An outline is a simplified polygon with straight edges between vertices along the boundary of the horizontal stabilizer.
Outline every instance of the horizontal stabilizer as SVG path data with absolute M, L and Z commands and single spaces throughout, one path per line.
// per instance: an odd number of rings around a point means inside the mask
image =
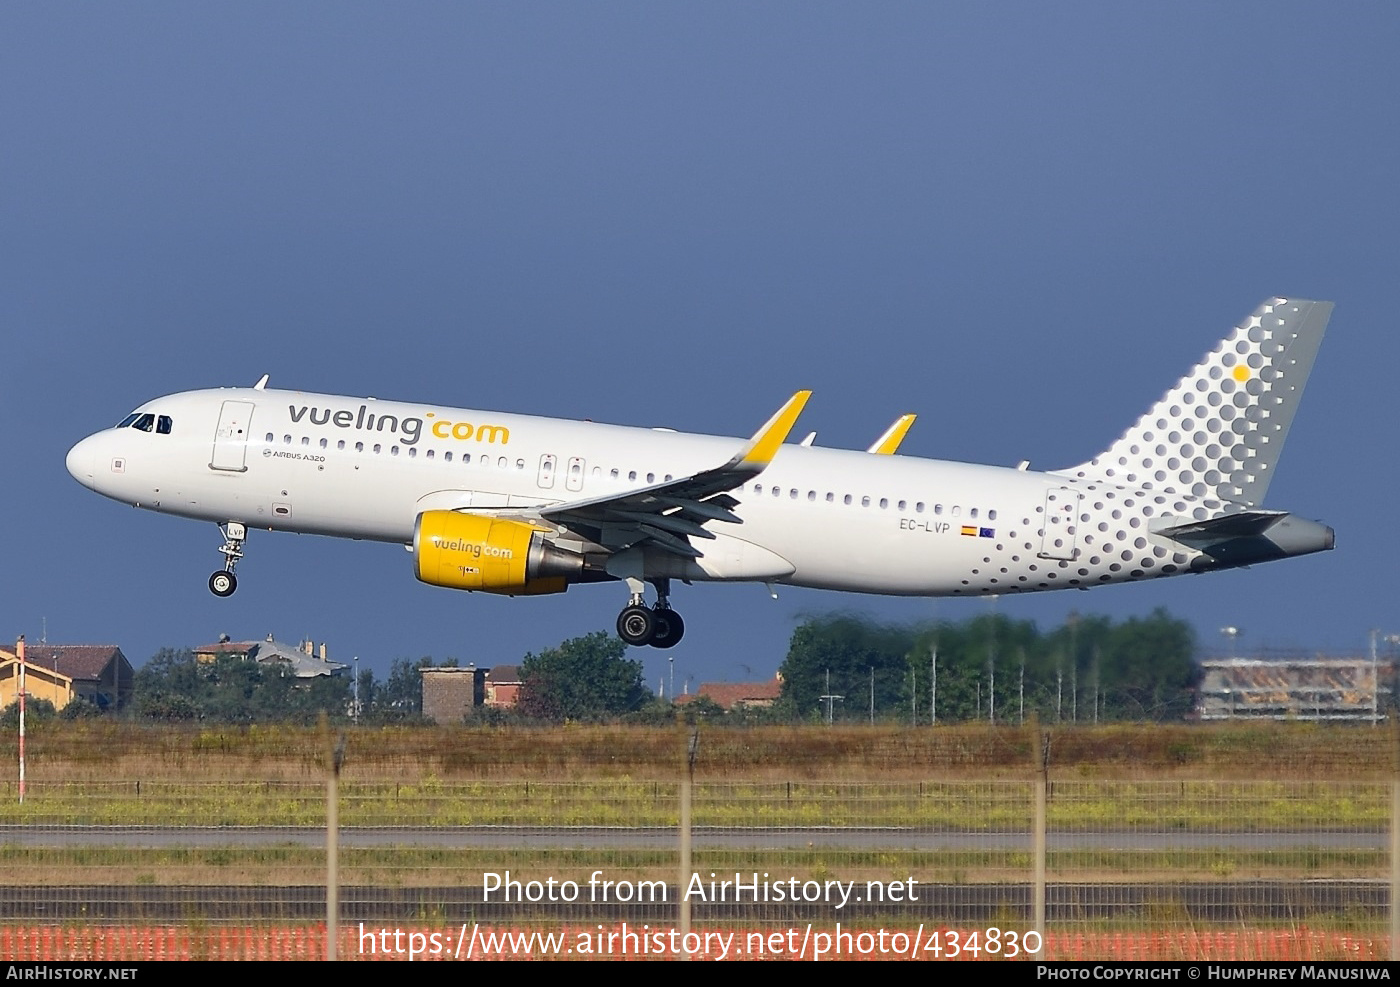
M 1171 539 L 1203 554 L 1190 568 L 1197 570 L 1227 568 L 1330 550 L 1335 546 L 1335 535 L 1331 527 L 1284 512 L 1253 510 L 1153 529 L 1155 534 Z
M 1231 514 L 1202 521 L 1194 521 L 1159 529 L 1154 532 L 1193 547 L 1227 538 L 1247 537 L 1261 535 L 1280 519 L 1287 516 L 1287 512 L 1257 510 Z

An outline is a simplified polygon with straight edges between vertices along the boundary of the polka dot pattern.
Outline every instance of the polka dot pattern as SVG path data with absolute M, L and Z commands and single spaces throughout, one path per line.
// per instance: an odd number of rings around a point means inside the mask
M 1274 298 L 1263 305 L 1231 333 L 1106 452 L 1081 466 L 1048 475 L 1043 503 L 1012 521 L 1006 536 L 952 595 L 1020 593 L 1148 579 L 1212 567 L 1209 557 L 1153 530 L 1228 514 L 1262 502 L 1330 315 L 1331 303 Z
M 1262 503 L 1330 315 L 1331 303 L 1274 298 L 1264 303 L 1212 351 L 1109 449 L 1089 462 L 1062 472 L 1079 479 L 1106 480 L 1115 484 L 1138 485 L 1189 500 L 1211 499 L 1235 505 L 1254 506 Z

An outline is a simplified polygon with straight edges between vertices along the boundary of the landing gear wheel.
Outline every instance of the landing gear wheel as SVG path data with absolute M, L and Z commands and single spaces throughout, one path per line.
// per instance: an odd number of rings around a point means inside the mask
M 640 646 L 650 643 L 656 631 L 657 623 L 653 611 L 642 605 L 628 605 L 619 615 L 616 626 L 619 637 L 628 645 Z
M 682 639 L 684 632 L 684 622 L 680 615 L 674 610 L 658 608 L 652 611 L 655 624 L 655 630 L 649 643 L 654 647 L 661 649 L 667 649 L 675 646 Z
M 215 596 L 223 598 L 231 596 L 237 588 L 237 581 L 233 572 L 226 570 L 221 570 L 210 576 L 209 583 L 209 589 Z

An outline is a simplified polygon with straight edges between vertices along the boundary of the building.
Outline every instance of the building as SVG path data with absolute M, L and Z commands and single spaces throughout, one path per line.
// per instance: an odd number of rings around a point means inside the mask
M 440 725 L 447 725 L 460 723 L 482 705 L 485 692 L 486 670 L 470 665 L 464 667 L 425 667 L 421 669 L 422 681 L 422 710 L 424 717 Z
M 684 695 L 674 698 L 677 704 L 682 705 L 692 702 L 701 696 L 709 698 L 727 712 L 739 707 L 760 708 L 772 707 L 781 695 L 782 678 L 777 676 L 766 682 L 711 682 L 701 683 L 695 695 Z
M 484 704 L 491 707 L 504 708 L 512 708 L 518 704 L 522 682 L 519 667 L 515 665 L 498 665 L 491 668 L 486 674 Z
M 319 647 L 319 655 L 313 642 L 309 639 L 296 646 L 276 641 L 271 633 L 263 641 L 232 642 L 225 634 L 217 643 L 200 646 L 192 649 L 198 661 L 211 662 L 220 657 L 234 657 L 278 669 L 297 678 L 312 678 L 336 674 L 346 669 L 347 665 L 327 660 L 327 647 L 323 642 Z
M 116 711 L 129 703 L 132 694 L 134 669 L 116 645 L 56 645 L 41 643 L 26 646 L 25 689 L 30 697 L 48 700 L 60 711 L 76 697 L 84 698 L 104 711 Z M 0 649 L 0 708 L 16 701 L 18 694 L 19 662 L 13 650 Z
M 1203 677 L 1198 693 L 1197 714 L 1203 721 L 1248 718 L 1368 722 L 1386 717 L 1393 703 L 1396 662 L 1392 659 L 1314 657 L 1310 658 L 1258 659 L 1209 659 L 1202 661 Z

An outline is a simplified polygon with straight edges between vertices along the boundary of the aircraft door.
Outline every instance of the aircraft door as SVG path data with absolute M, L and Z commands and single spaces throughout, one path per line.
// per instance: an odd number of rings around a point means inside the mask
M 1073 560 L 1078 557 L 1078 507 L 1081 496 L 1079 492 L 1071 488 L 1057 487 L 1047 491 L 1043 514 L 1044 524 L 1042 532 L 1042 540 L 1039 556 L 1046 559 Z
M 241 401 L 224 401 L 222 405 L 214 442 L 210 467 L 217 470 L 246 472 L 246 451 L 254 403 Z
M 556 466 L 556 457 L 552 454 L 543 454 L 540 459 L 537 482 L 540 489 L 553 489 Z

